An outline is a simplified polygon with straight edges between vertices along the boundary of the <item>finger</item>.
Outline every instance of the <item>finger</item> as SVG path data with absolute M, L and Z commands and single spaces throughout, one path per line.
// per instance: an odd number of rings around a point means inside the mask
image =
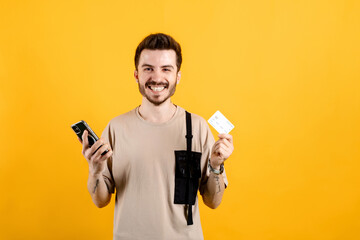
M 104 148 L 104 146 L 102 146 L 97 152 L 97 153 L 93 155 L 94 161 L 96 162 L 100 162 L 104 161 L 112 155 L 112 153 L 111 148 L 110 150 L 108 146 Z M 105 153 L 103 156 L 102 153 Z M 111 153 L 109 153 L 110 151 Z M 105 156 L 107 157 L 104 157 Z
M 83 143 L 83 154 L 85 154 L 85 151 L 89 148 L 88 144 L 89 146 L 88 141 L 88 134 L 87 130 L 85 130 L 82 135 Z
M 217 142 L 215 142 L 212 148 L 214 149 L 220 144 L 217 140 Z
M 224 142 L 226 146 L 229 151 L 233 151 L 234 150 L 234 146 L 233 143 L 226 139 L 224 139 Z
M 100 161 L 104 161 L 108 159 L 108 158 L 112 156 L 113 153 L 111 149 L 105 154 L 106 155 L 101 156 Z
M 224 139 L 218 139 L 214 144 L 214 146 L 218 145 L 222 143 Z
M 98 153 L 97 152 L 102 145 L 104 145 L 104 140 L 101 138 L 98 140 L 92 145 L 91 150 L 91 155 L 96 154 L 94 153 Z
M 220 150 L 222 154 L 222 156 L 226 159 L 230 156 L 232 152 L 229 148 L 225 147 L 221 147 Z
M 230 152 L 225 148 L 226 147 L 220 146 L 218 150 L 218 153 L 220 157 L 224 160 L 225 160 L 230 156 Z
M 83 133 L 82 137 L 83 141 L 83 149 L 85 149 L 89 147 L 89 140 L 87 139 L 89 134 L 88 133 L 86 129 Z
M 218 146 L 224 146 L 224 147 L 229 149 L 233 149 L 233 145 L 226 139 L 220 139 L 214 144 L 214 148 L 216 148 Z
M 101 146 L 96 152 L 97 153 L 94 153 L 92 158 L 95 159 L 101 160 L 99 159 L 101 159 L 101 155 L 104 151 L 109 150 L 109 145 L 107 144 L 105 144 Z
M 214 153 L 221 157 L 221 158 L 225 158 L 225 159 L 229 157 L 230 156 L 232 151 L 224 145 L 219 145 L 215 148 L 214 149 Z
M 222 138 L 224 139 L 219 139 L 218 141 L 220 145 L 224 145 L 229 148 L 233 147 L 232 146 L 232 144 L 228 139 Z
M 214 145 L 213 152 L 218 155 L 220 154 L 220 145 L 216 145 L 215 147 Z
M 223 134 L 219 134 L 218 137 L 221 139 L 226 139 L 231 143 L 233 143 L 233 139 L 232 135 L 224 133 Z

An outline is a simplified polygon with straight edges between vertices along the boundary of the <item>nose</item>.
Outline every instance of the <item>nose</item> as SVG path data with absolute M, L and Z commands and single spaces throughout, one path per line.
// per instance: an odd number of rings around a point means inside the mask
M 152 76 L 152 80 L 156 82 L 161 82 L 162 80 L 162 74 L 161 70 L 157 70 L 159 69 L 155 70 L 154 69 Z

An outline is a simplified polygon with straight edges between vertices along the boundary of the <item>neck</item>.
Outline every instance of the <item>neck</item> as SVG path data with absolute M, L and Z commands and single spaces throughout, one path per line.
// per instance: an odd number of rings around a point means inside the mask
M 176 111 L 176 107 L 169 99 L 163 103 L 159 105 L 155 105 L 150 102 L 145 98 L 143 98 L 142 103 L 139 108 L 139 113 L 144 120 L 154 123 L 163 123 L 168 121 L 172 118 Z

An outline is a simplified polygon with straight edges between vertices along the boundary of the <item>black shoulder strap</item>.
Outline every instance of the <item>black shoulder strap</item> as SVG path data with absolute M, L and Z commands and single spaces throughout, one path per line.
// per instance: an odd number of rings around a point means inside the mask
M 192 131 L 192 126 L 191 115 L 190 113 L 186 111 L 186 127 L 187 135 L 186 133 L 187 145 L 187 150 L 190 154 L 191 153 L 192 139 L 193 138 Z
M 192 152 L 191 154 L 192 146 L 192 139 L 193 137 L 192 132 L 192 128 L 191 115 L 190 113 L 186 111 L 186 137 L 185 135 L 187 142 L 187 169 L 188 171 L 186 187 L 186 197 L 188 200 L 188 212 L 187 225 L 191 225 L 193 224 L 192 211 L 192 206 L 190 202 L 189 186 L 190 182 L 190 163 Z

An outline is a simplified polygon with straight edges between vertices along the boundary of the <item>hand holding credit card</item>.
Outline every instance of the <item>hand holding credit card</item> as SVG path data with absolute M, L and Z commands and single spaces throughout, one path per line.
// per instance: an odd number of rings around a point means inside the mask
M 228 134 L 234 127 L 234 126 L 220 111 L 216 111 L 214 115 L 208 120 L 209 124 L 217 130 L 220 134 L 224 133 Z

